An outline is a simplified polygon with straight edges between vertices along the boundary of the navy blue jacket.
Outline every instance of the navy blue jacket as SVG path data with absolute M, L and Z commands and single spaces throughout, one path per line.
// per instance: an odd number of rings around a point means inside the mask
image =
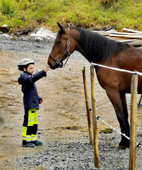
M 36 87 L 35 82 L 45 76 L 46 76 L 46 71 L 45 73 L 43 69 L 42 71 L 40 71 L 34 74 L 26 73 L 28 72 L 23 72 L 18 79 L 18 83 L 23 86 L 21 88 L 21 89 L 24 95 L 23 98 L 24 107 L 25 111 L 28 111 L 30 109 L 39 109 L 39 100 L 41 99 L 38 95 Z

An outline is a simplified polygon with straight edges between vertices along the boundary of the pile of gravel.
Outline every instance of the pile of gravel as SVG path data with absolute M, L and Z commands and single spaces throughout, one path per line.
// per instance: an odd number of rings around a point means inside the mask
M 22 158 L 17 159 L 17 167 L 21 169 L 28 169 L 35 170 L 33 169 L 55 170 L 93 170 L 97 169 L 94 165 L 94 155 L 93 148 L 88 142 L 88 136 L 86 136 L 76 141 L 66 143 L 54 142 L 48 142 L 48 148 L 44 151 L 41 153 L 36 153 L 35 155 L 29 156 L 25 156 Z M 99 169 L 102 170 L 122 170 L 129 169 L 129 149 L 123 150 L 118 150 L 116 146 L 114 144 L 118 143 L 120 139 L 120 135 L 112 133 L 113 134 L 100 134 L 98 138 L 99 160 Z M 138 170 L 142 169 L 142 165 L 141 161 L 142 155 L 142 148 L 138 148 L 137 166 L 137 170 Z

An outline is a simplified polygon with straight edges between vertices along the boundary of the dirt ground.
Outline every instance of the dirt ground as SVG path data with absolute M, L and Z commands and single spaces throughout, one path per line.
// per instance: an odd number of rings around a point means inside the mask
M 44 78 L 38 81 L 36 84 L 38 90 L 39 96 L 43 97 L 44 102 L 40 105 L 40 109 L 38 112 L 39 124 L 38 139 L 42 141 L 44 145 L 41 147 L 36 147 L 35 149 L 25 148 L 21 147 L 22 138 L 21 135 L 22 125 L 24 112 L 23 108 L 21 88 L 17 81 L 20 73 L 17 69 L 17 64 L 22 58 L 29 57 L 35 60 L 35 71 L 41 70 L 45 65 L 47 61 L 48 55 L 38 53 L 7 50 L 0 50 L 0 169 L 4 170 L 7 169 L 13 169 L 11 165 L 15 162 L 15 160 L 28 155 L 32 155 L 43 151 L 48 148 L 48 144 L 50 141 L 54 142 L 67 143 L 72 142 L 79 139 L 84 136 L 87 136 L 88 143 L 89 141 L 87 124 L 86 109 L 85 105 L 83 84 L 82 77 L 82 70 L 83 66 L 87 66 L 87 70 L 88 92 L 90 97 L 90 87 L 89 64 L 83 57 L 75 58 L 79 53 L 75 53 L 69 60 L 65 68 L 55 70 L 51 70 L 47 72 L 47 77 Z M 120 129 L 113 109 L 104 91 L 95 79 L 95 90 L 96 102 L 97 114 L 103 119 L 117 129 Z M 138 113 L 138 132 L 139 136 L 142 136 L 142 119 L 141 108 Z M 98 121 L 98 131 L 105 130 L 103 129 L 110 128 Z M 114 143 L 113 141 L 107 141 L 108 143 L 112 143 L 112 145 L 117 146 L 118 143 Z M 130 95 L 128 95 L 128 105 L 130 108 Z M 139 137 L 140 140 L 142 137 Z

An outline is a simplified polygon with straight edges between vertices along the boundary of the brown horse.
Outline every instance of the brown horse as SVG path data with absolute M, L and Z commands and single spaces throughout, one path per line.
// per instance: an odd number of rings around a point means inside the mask
M 88 30 L 82 29 L 83 28 L 64 27 L 58 23 L 60 30 L 59 30 L 53 47 L 48 59 L 48 64 L 50 65 L 51 69 L 55 69 L 63 66 L 63 60 L 65 59 L 76 50 L 80 52 L 89 62 L 97 63 L 112 67 L 129 70 L 132 71 L 136 70 L 142 73 L 142 50 L 136 48 L 127 44 L 111 40 L 103 36 Z M 95 67 L 96 72 L 98 80 L 101 86 L 105 89 L 106 93 L 110 100 L 114 108 L 120 125 L 121 133 L 123 133 L 121 140 L 118 147 L 124 149 L 129 146 L 129 140 L 124 136 L 124 135 L 129 137 L 129 132 L 128 113 L 126 99 L 126 93 L 130 93 L 131 77 L 133 76 L 129 73 L 120 72 L 100 67 Z M 139 76 L 138 85 L 138 93 L 142 94 L 142 77 Z

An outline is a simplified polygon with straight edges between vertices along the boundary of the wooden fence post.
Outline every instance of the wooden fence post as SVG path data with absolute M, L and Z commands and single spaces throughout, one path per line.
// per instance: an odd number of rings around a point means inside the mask
M 82 72 L 83 77 L 84 91 L 85 96 L 86 110 L 87 114 L 88 128 L 89 133 L 90 143 L 92 146 L 93 142 L 92 144 L 93 141 L 92 136 L 91 121 L 90 110 L 88 96 L 87 86 L 86 73 L 85 67 L 83 67 Z
M 136 168 L 136 162 L 137 154 L 136 133 L 136 125 L 137 113 L 136 108 L 137 110 L 137 103 L 136 99 L 137 95 L 138 77 L 135 73 L 132 77 L 131 88 L 131 109 L 130 124 L 130 143 L 129 158 L 129 170 L 135 170 Z
M 92 107 L 92 113 L 93 129 L 93 139 L 94 155 L 94 159 L 95 167 L 98 168 L 99 168 L 99 165 L 98 152 L 97 136 L 97 125 L 96 112 L 95 103 L 94 88 L 94 67 L 92 64 L 90 67 L 91 83 L 91 91 Z

